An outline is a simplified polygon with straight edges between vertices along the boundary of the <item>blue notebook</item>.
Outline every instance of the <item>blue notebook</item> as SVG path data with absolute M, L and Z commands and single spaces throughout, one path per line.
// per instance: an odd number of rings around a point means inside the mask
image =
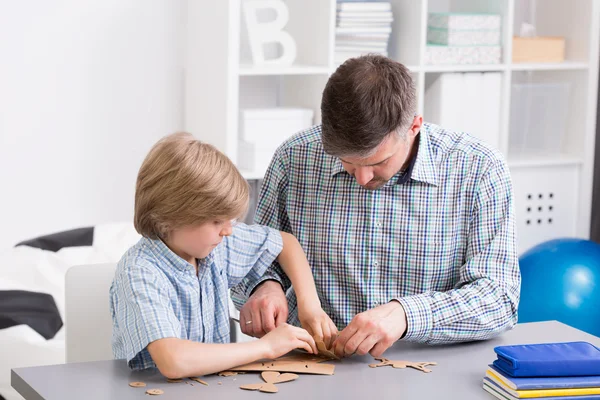
M 485 377 L 483 384 L 483 389 L 497 398 L 503 400 L 520 400 L 520 398 L 514 396 L 506 391 L 501 387 L 494 382 Z M 600 395 L 578 395 L 576 396 L 562 396 L 540 397 L 534 399 L 542 400 L 600 400 Z
M 583 388 L 590 387 L 600 387 L 600 376 L 585 376 L 563 377 L 511 377 L 506 375 L 501 371 L 492 365 L 489 365 L 489 369 L 505 384 L 509 387 L 515 390 L 555 389 Z
M 600 350 L 588 342 L 564 342 L 560 343 L 531 344 L 507 346 L 498 346 L 494 350 L 497 354 L 497 360 L 493 361 L 494 366 L 504 374 L 513 377 L 555 377 L 600 375 Z

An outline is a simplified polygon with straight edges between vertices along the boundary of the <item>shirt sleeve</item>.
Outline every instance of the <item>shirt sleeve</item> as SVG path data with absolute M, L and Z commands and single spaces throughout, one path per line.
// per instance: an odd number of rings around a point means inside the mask
M 284 151 L 281 147 L 275 154 L 273 159 L 266 173 L 261 189 L 255 220 L 257 224 L 264 225 L 280 231 L 291 233 L 291 227 L 287 214 L 286 205 L 288 181 Z M 278 282 L 282 285 L 284 292 L 288 290 L 291 286 L 291 282 L 285 274 L 277 261 L 274 261 L 260 279 L 244 279 L 236 286 L 231 290 L 232 298 L 236 308 L 240 309 L 256 287 L 261 283 L 267 280 L 274 280 Z
M 223 248 L 225 263 L 227 270 L 228 283 L 230 288 L 238 284 L 244 279 L 249 285 L 253 285 L 261 279 L 271 264 L 281 252 L 283 245 L 282 237 L 279 231 L 262 225 L 247 225 L 240 223 L 234 227 L 232 235 L 224 238 L 224 244 Z
M 119 341 L 121 354 L 115 356 L 125 357 L 129 363 L 152 342 L 164 338 L 181 338 L 181 324 L 174 312 L 171 303 L 167 283 L 165 278 L 148 266 L 137 264 L 122 269 L 117 273 L 113 296 L 114 311 L 113 316 L 113 322 L 118 328 L 118 337 L 114 339 Z
M 512 186 L 508 169 L 504 161 L 498 161 L 482 178 L 476 191 L 473 214 L 470 219 L 469 232 L 465 263 L 460 270 L 459 282 L 455 289 L 445 292 L 429 292 L 397 299 L 405 309 L 407 318 L 407 329 L 404 340 L 433 343 L 487 339 L 511 328 L 516 323 L 521 281 L 516 248 L 515 227 Z

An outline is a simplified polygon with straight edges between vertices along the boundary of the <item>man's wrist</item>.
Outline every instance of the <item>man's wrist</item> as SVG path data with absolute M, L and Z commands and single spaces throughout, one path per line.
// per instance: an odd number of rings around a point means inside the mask
M 403 306 L 398 299 L 393 299 L 389 302 L 395 304 L 399 306 L 395 309 L 397 310 L 401 310 L 402 314 L 402 318 L 404 318 L 404 330 L 399 339 L 403 339 L 406 335 L 408 331 L 408 321 L 406 313 L 406 311 Z
M 273 285 L 276 283 L 282 290 L 285 294 L 285 291 L 282 283 L 275 279 L 265 279 L 265 280 L 259 283 L 253 288 L 248 297 L 252 296 L 256 290 L 266 285 L 267 287 L 270 286 L 276 287 Z M 268 283 L 271 282 L 273 283 Z

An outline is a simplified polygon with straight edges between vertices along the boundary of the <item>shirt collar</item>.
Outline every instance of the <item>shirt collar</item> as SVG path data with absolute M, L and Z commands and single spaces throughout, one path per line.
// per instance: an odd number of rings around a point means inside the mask
M 422 127 L 420 132 L 419 147 L 410 178 L 414 180 L 437 186 L 438 184 L 438 177 L 437 166 L 432 153 L 431 144 L 429 138 L 427 126 L 424 124 Z
M 397 178 L 396 184 L 402 184 L 411 179 L 438 186 L 437 170 L 431 155 L 431 150 L 426 127 L 423 126 L 418 136 L 418 147 L 416 157 L 413 157 L 404 173 L 400 173 L 396 174 Z M 331 156 L 330 172 L 331 176 L 345 171 L 345 170 L 339 158 Z
M 183 272 L 188 271 L 195 271 L 195 267 L 174 253 L 162 240 L 158 239 L 154 239 L 144 238 L 145 244 L 159 257 L 166 260 L 169 266 L 171 266 L 178 270 Z

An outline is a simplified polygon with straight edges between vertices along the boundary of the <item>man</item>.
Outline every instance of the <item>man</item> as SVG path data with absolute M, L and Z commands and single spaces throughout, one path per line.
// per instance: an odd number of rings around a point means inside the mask
M 416 112 L 415 89 L 410 72 L 401 64 L 377 54 L 347 60 L 329 79 L 322 98 L 322 124 L 292 137 L 278 149 L 266 174 L 255 221 L 296 235 L 308 255 L 323 308 L 342 331 L 338 338 L 325 337 L 338 356 L 369 353 L 378 357 L 398 339 L 428 343 L 442 343 L 486 339 L 509 329 L 516 323 L 520 281 L 516 249 L 512 186 L 507 166 L 500 153 L 470 135 L 451 131 L 426 123 Z M 298 324 L 294 291 L 275 264 L 258 285 L 251 287 L 243 283 L 234 289 L 234 301 L 241 309 L 240 322 L 243 333 L 260 337 L 289 318 L 291 323 Z

